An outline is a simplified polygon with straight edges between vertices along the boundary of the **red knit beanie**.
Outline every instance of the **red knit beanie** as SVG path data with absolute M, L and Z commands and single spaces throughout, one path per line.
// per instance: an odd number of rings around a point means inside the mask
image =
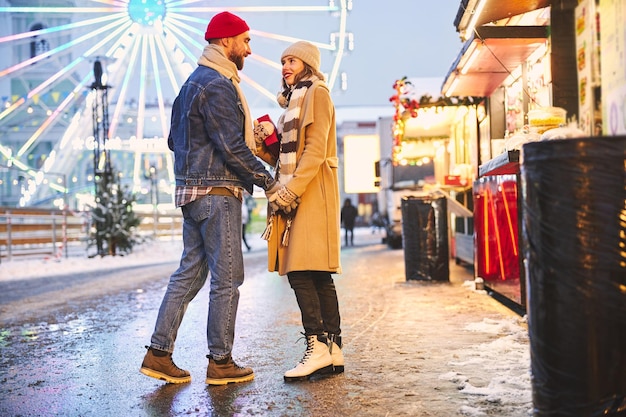
M 205 40 L 231 37 L 236 36 L 249 30 L 250 29 L 246 22 L 234 14 L 227 12 L 221 12 L 213 17 L 209 23 L 205 35 Z

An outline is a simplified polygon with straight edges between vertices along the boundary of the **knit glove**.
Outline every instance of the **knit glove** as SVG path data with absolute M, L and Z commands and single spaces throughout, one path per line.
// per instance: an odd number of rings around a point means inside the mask
M 257 144 L 261 144 L 268 137 L 273 134 L 275 129 L 272 123 L 267 121 L 263 121 L 259 122 L 255 120 L 254 123 L 254 127 L 253 131 L 255 140 Z
M 290 190 L 286 186 L 282 186 L 277 192 L 273 194 L 268 198 L 270 206 L 273 212 L 279 211 L 280 210 L 288 214 L 297 207 L 300 201 L 297 195 Z

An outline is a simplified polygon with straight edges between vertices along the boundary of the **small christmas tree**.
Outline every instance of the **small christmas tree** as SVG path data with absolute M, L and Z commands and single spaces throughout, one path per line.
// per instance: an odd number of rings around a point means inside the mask
M 140 219 L 134 214 L 133 205 L 135 198 L 133 194 L 129 192 L 126 186 L 123 190 L 115 181 L 115 175 L 111 173 L 106 173 L 97 177 L 96 205 L 92 210 L 92 221 L 94 226 L 90 235 L 89 247 L 97 246 L 97 255 L 103 256 L 108 255 L 115 256 L 119 253 L 130 253 L 134 245 L 138 242 L 137 227 L 140 223 Z

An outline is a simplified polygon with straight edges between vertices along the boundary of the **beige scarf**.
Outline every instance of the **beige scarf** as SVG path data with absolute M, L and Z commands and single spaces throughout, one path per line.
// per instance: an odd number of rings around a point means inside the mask
M 221 47 L 211 44 L 205 46 L 202 54 L 198 60 L 197 64 L 214 69 L 224 76 L 231 80 L 236 89 L 241 101 L 245 113 L 244 122 L 244 137 L 247 145 L 256 156 L 256 144 L 253 133 L 253 124 L 248 105 L 245 97 L 239 85 L 240 79 L 236 65 L 226 57 Z

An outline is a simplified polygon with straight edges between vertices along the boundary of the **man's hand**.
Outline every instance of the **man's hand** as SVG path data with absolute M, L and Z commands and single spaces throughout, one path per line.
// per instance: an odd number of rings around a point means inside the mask
M 277 181 L 275 181 L 273 185 L 267 190 L 265 192 L 266 196 L 268 200 L 272 197 L 271 196 L 275 194 L 281 187 L 280 183 Z

